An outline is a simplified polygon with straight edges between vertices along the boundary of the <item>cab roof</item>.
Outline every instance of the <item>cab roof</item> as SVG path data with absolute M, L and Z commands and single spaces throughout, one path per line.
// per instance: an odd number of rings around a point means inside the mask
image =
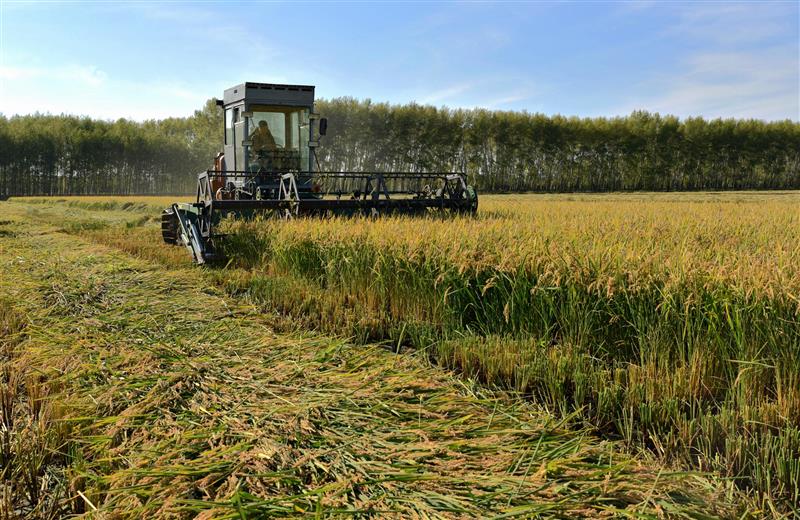
M 256 104 L 298 106 L 313 107 L 315 86 L 246 82 L 224 90 L 223 106 L 237 105 L 243 102 L 247 105 Z

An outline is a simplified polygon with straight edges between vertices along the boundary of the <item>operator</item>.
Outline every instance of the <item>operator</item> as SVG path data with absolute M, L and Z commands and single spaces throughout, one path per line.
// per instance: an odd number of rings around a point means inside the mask
M 256 128 L 251 134 L 252 151 L 254 158 L 254 164 L 251 166 L 260 171 L 274 171 L 280 167 L 278 160 L 274 153 L 278 147 L 266 121 L 261 120 Z
M 274 138 L 270 131 L 266 121 L 262 120 L 259 123 L 255 131 L 251 134 L 251 138 L 253 150 L 256 153 L 264 151 L 273 151 L 278 148 Z

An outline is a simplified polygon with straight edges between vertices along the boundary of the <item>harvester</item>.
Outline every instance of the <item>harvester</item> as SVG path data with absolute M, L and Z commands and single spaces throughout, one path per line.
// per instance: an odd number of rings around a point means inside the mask
M 225 90 L 223 99 L 216 101 L 224 109 L 224 150 L 214 158 L 214 168 L 198 174 L 195 203 L 175 203 L 163 211 L 161 220 L 162 236 L 165 243 L 183 245 L 188 249 L 196 263 L 205 263 L 217 257 L 216 243 L 223 237 L 215 231 L 225 216 L 249 218 L 255 215 L 269 215 L 281 220 L 307 216 L 378 216 L 386 214 L 425 215 L 436 212 L 443 213 L 468 214 L 477 212 L 478 195 L 462 173 L 354 172 L 334 172 L 320 171 L 315 149 L 327 131 L 327 121 L 314 111 L 314 86 L 255 83 L 247 82 Z

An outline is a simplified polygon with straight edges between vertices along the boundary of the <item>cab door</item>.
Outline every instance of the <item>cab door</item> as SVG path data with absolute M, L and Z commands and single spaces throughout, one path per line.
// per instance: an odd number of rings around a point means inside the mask
M 223 149 L 225 157 L 225 170 L 228 171 L 235 170 L 235 157 L 233 144 L 234 142 L 233 108 L 226 108 L 224 112 L 224 118 L 225 122 L 224 129 L 224 145 Z
M 242 106 L 238 106 L 225 108 L 225 130 L 224 151 L 225 155 L 226 171 L 237 171 L 245 169 L 244 159 L 243 154 L 242 141 L 245 137 L 244 119 L 241 114 Z

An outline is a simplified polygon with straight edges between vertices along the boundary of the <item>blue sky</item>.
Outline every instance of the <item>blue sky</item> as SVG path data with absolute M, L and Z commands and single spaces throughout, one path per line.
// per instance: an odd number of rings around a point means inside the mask
M 207 99 L 242 81 L 316 84 L 318 97 L 349 96 L 398 103 L 415 102 L 449 107 L 477 107 L 582 116 L 616 116 L 640 109 L 682 116 L 733 117 L 800 120 L 800 1 L 783 2 L 400 2 L 392 3 L 348 2 L 19 2 L 0 0 L 0 111 L 6 115 L 37 112 L 68 113 L 111 119 L 122 117 L 141 119 L 188 115 Z

